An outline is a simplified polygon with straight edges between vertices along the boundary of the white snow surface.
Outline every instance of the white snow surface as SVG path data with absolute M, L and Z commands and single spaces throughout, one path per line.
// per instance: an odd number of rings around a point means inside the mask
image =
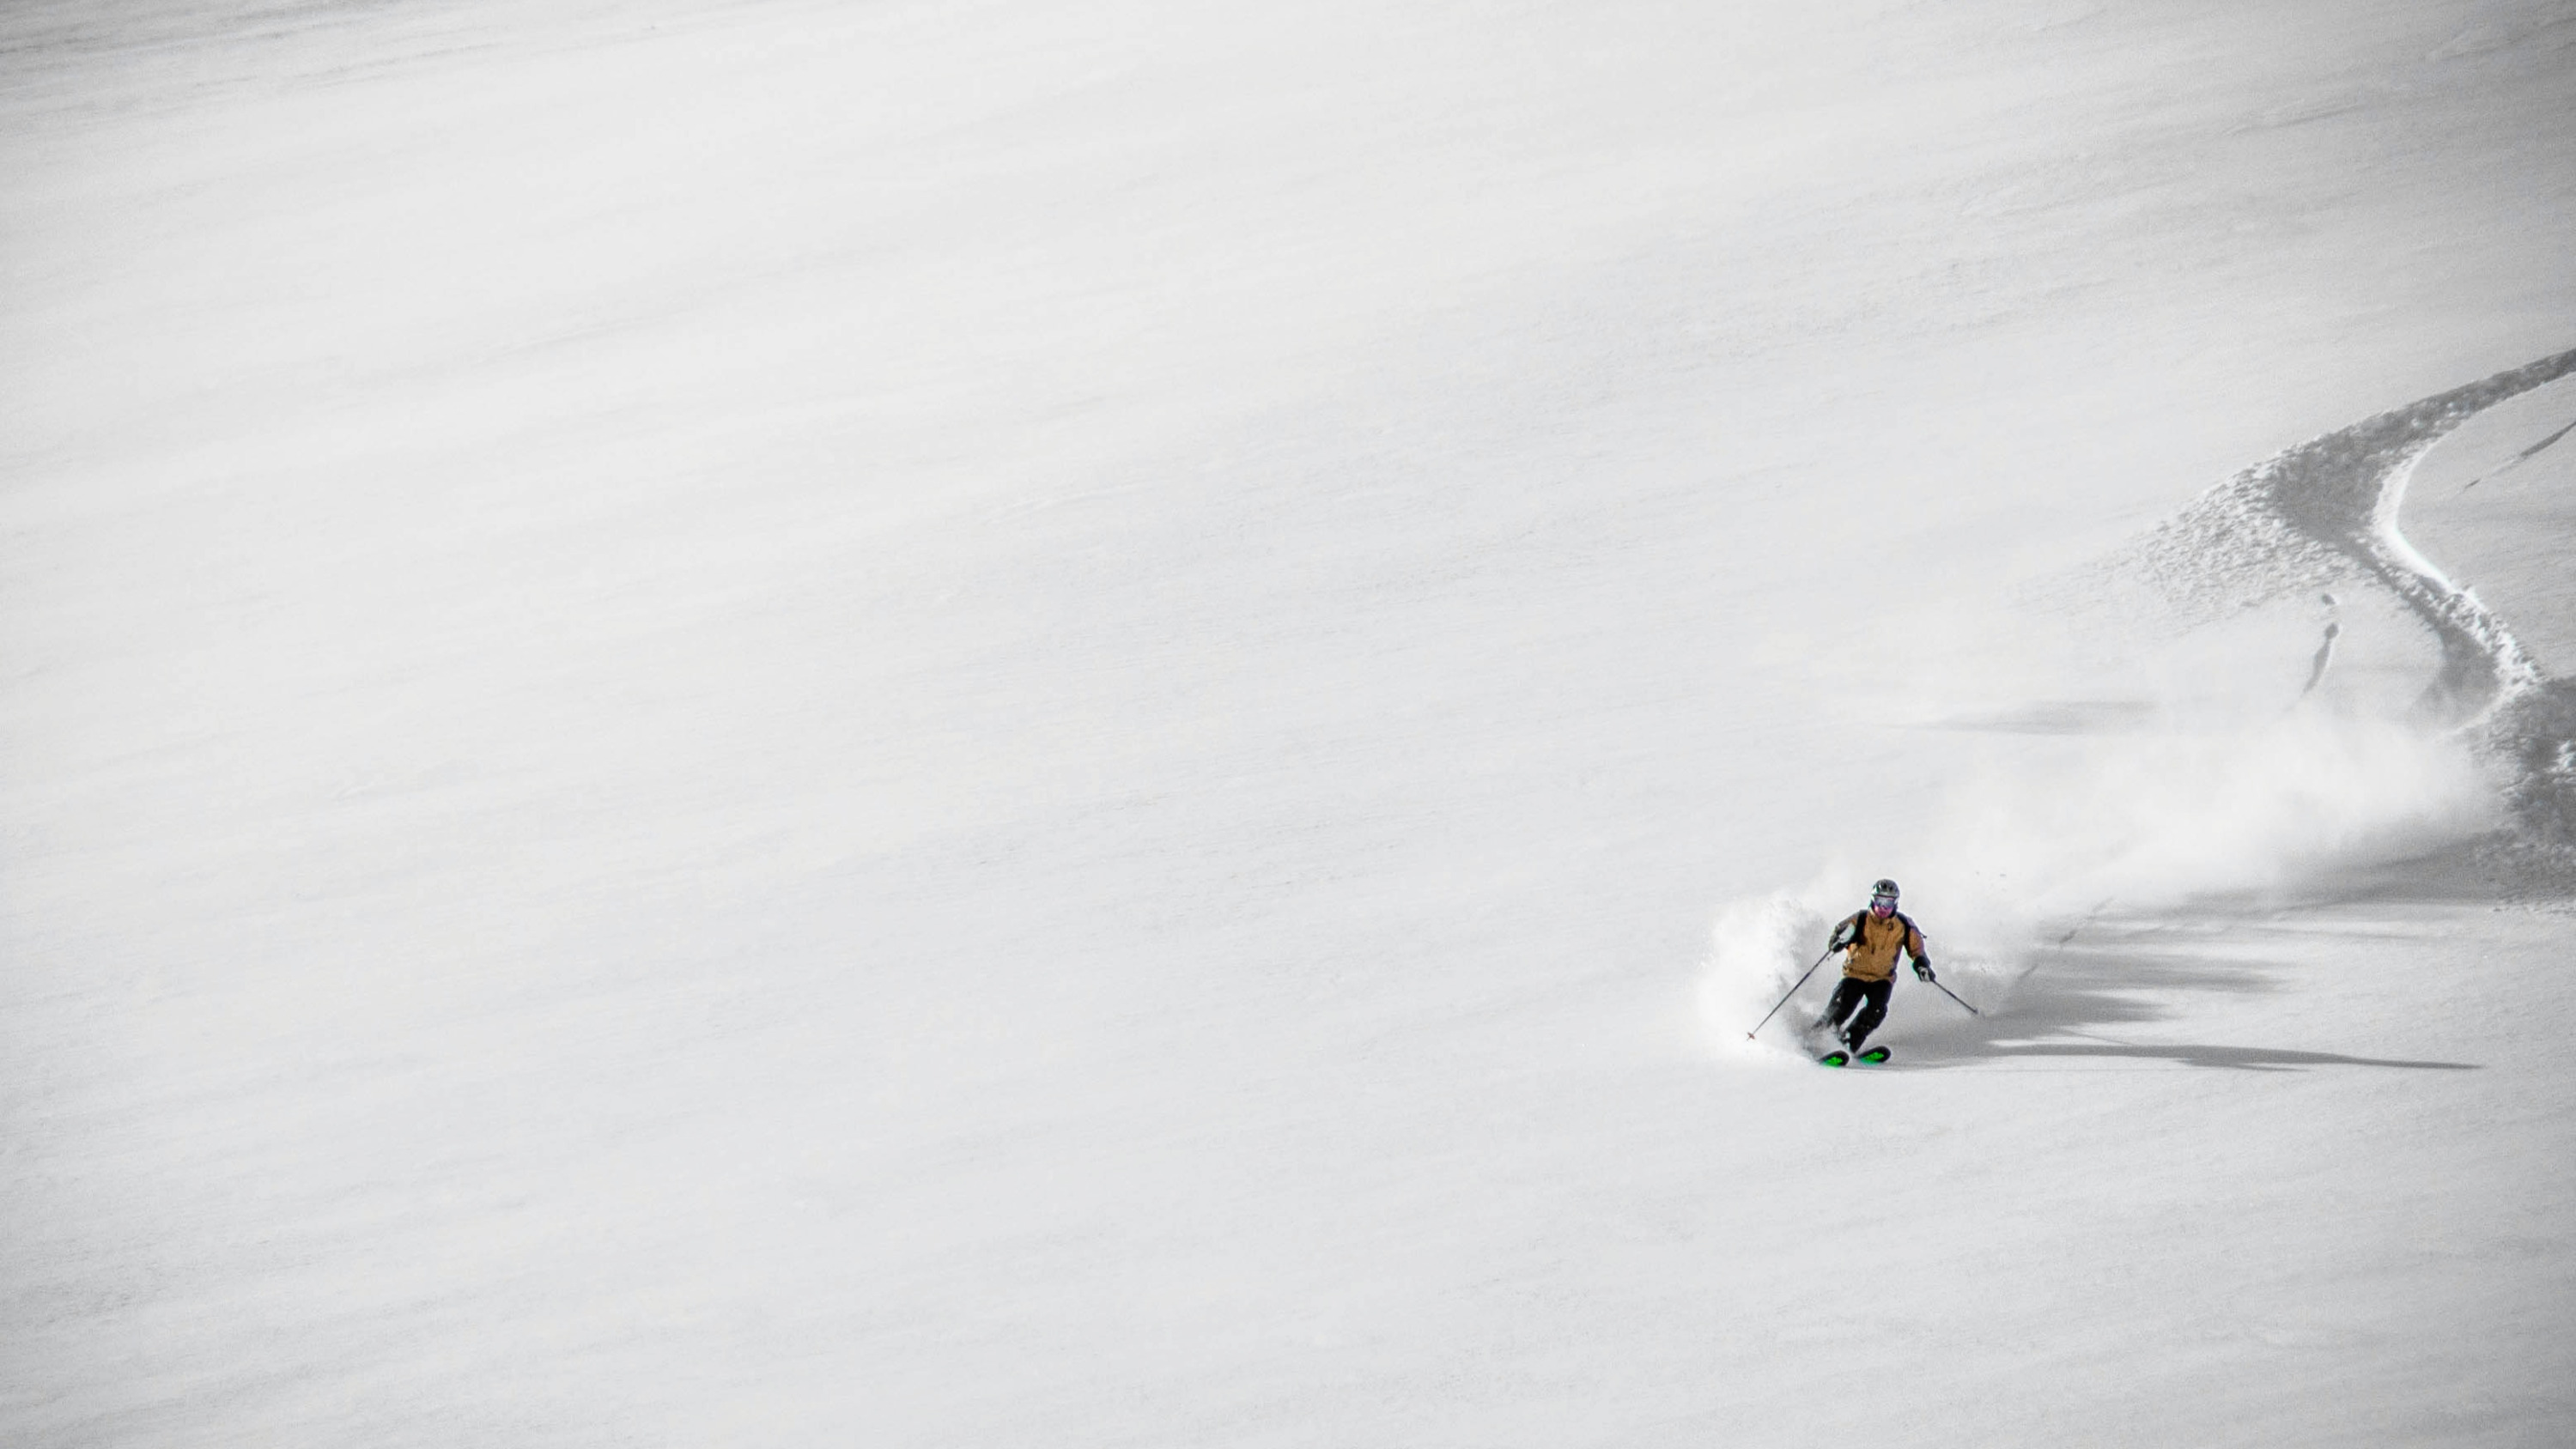
M 2576 1416 L 2567 875 L 2502 867 L 2569 751 L 2426 710 L 2450 579 L 2547 669 L 2569 667 L 2570 441 L 2479 483 L 2576 413 L 2576 386 L 2536 383 L 2426 453 L 2391 540 L 2438 582 L 2395 590 L 2243 490 L 2196 496 L 2300 444 L 2576 345 L 2576 8 L 2563 0 L 1687 5 L 1627 0 L 1194 6 L 1151 0 L 17 3 L 0 16 L 0 1442 L 11 1446 L 1172 1445 L 2562 1445 Z M 1876 875 L 1897 876 L 1963 1009 L 1903 978 L 1879 1071 L 1820 1071 L 1796 1049 L 1834 968 L 1746 1039 Z

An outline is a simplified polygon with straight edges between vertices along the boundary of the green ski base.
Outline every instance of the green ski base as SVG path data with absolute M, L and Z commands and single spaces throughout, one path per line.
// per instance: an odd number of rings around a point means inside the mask
M 1885 1063 L 1892 1055 L 1887 1047 L 1880 1046 L 1870 1048 L 1860 1053 L 1856 1058 L 1841 1049 L 1830 1051 L 1817 1058 L 1820 1065 L 1831 1068 L 1841 1068 L 1857 1062 L 1862 1064 L 1875 1065 Z

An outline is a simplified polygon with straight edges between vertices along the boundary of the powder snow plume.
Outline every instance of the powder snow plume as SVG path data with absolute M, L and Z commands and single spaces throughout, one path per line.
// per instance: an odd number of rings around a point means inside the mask
M 1735 901 L 1722 909 L 1713 930 L 1712 953 L 1701 984 L 1700 1009 L 1711 1040 L 1729 1054 L 1768 1055 L 1746 1037 L 1747 1032 L 1817 958 L 1841 899 L 1827 874 L 1803 887 Z

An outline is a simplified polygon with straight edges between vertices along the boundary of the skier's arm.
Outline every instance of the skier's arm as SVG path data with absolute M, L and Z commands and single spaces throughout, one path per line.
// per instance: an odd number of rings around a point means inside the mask
M 1857 914 L 1840 922 L 1829 936 L 1828 953 L 1846 949 L 1857 942 L 1862 916 Z
M 1912 957 L 1914 971 L 1919 980 L 1928 982 L 1936 980 L 1923 937 L 1918 928 L 1909 931 L 1905 945 Z

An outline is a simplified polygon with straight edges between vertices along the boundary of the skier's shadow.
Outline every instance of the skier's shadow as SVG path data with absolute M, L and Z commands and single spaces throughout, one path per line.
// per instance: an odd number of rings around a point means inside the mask
M 1992 1042 L 1982 1054 L 1990 1059 L 2045 1058 L 2123 1058 L 2174 1062 L 2189 1066 L 2265 1071 L 2291 1070 L 2316 1066 L 2353 1066 L 2444 1071 L 2479 1070 L 2478 1064 L 2446 1061 L 2384 1059 L 2329 1053 L 2212 1045 L 2134 1045 L 2101 1041 L 2093 1042 Z
M 1898 1048 L 1902 1062 L 1925 1067 L 2060 1061 L 2129 1061 L 2248 1071 L 2293 1071 L 2324 1067 L 2364 1067 L 2429 1071 L 2478 1070 L 2476 1063 L 2378 1058 L 2332 1052 L 2256 1046 L 2123 1040 L 2122 1026 L 2152 1022 L 2174 1014 L 2166 1003 L 2183 993 L 2263 994 L 2275 990 L 2265 963 L 2218 955 L 2213 942 L 2193 932 L 2180 944 L 2163 924 L 2091 921 L 2044 956 L 1997 1010 L 1973 1019 L 1951 1007 L 1954 1020 L 1916 1018 Z M 1935 998 L 1912 1003 L 1918 1013 L 1935 1012 L 1951 1004 Z

